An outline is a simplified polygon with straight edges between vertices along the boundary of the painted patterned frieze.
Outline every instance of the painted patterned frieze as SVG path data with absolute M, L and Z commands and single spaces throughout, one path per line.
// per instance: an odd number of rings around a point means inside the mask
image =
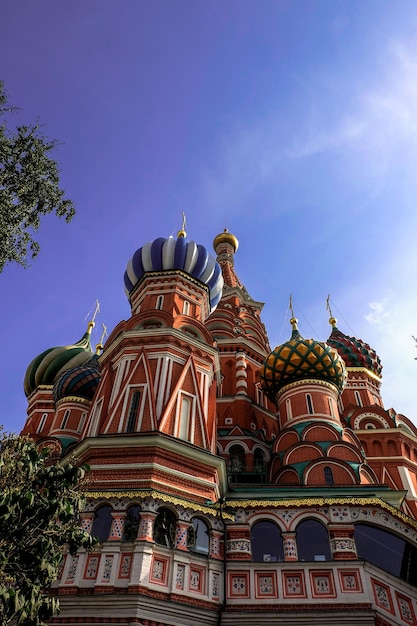
M 176 568 L 175 585 L 176 589 L 179 590 L 184 590 L 185 582 L 185 565 L 183 564 L 177 564 Z
M 226 551 L 228 556 L 242 554 L 246 557 L 251 555 L 251 547 L 249 539 L 234 539 L 226 541 Z
M 217 600 L 219 599 L 220 593 L 220 574 L 214 571 L 211 575 L 211 587 L 210 585 L 212 599 Z
M 278 598 L 277 572 L 255 572 L 255 599 L 272 598 Z
M 412 600 L 404 595 L 400 593 L 396 592 L 396 599 L 401 620 L 407 624 L 414 625 L 417 623 L 413 606 Z
M 95 580 L 97 577 L 98 570 L 100 562 L 100 555 L 95 555 L 93 554 L 88 556 L 83 578 L 87 580 Z
M 188 534 L 190 527 L 190 523 L 179 520 L 177 524 L 176 532 L 175 545 L 176 549 L 187 551 L 188 549 L 187 544 L 187 540 Z
M 357 522 L 371 522 L 374 524 L 378 524 L 386 528 L 391 529 L 405 537 L 411 541 L 417 543 L 417 533 L 414 529 L 402 522 L 385 510 L 375 507 L 358 507 L 351 509 L 351 513 L 352 521 Z
M 298 559 L 296 539 L 296 532 L 286 532 L 282 533 L 283 543 L 284 557 L 285 561 L 295 561 Z
M 121 555 L 118 576 L 118 578 L 122 579 L 126 579 L 130 578 L 131 567 L 132 563 L 132 556 L 134 556 L 130 553 L 126 553 Z
M 145 512 L 141 514 L 137 538 L 140 540 L 153 541 L 153 533 L 154 521 L 156 517 L 155 513 Z
M 102 583 L 106 583 L 110 582 L 112 571 L 114 556 L 115 555 L 105 555 L 104 559 L 104 563 L 102 577 Z
M 112 541 L 118 540 L 119 542 L 122 538 L 123 534 L 124 524 L 126 513 L 124 512 L 116 512 L 112 511 L 112 521 L 110 533 L 108 539 Z
M 222 558 L 222 543 L 223 533 L 218 531 L 212 530 L 210 534 L 210 557 L 219 559 Z
M 79 555 L 77 555 L 69 558 L 69 564 L 65 581 L 66 584 L 71 584 L 74 582 L 77 570 L 79 559 Z
M 80 514 L 81 522 L 81 527 L 83 531 L 90 533 L 91 531 L 92 526 L 94 517 L 94 513 L 88 513 L 84 512 Z
M 331 506 L 329 510 L 330 514 L 330 520 L 333 522 L 351 523 L 351 515 L 349 506 Z

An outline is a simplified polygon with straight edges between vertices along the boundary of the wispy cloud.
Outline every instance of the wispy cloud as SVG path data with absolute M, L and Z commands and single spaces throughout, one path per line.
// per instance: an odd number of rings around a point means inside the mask
M 324 81 L 318 76 L 309 77 L 308 89 L 303 81 L 295 79 L 294 103 L 289 101 L 285 109 L 281 106 L 265 117 L 234 128 L 222 141 L 217 165 L 205 173 L 203 185 L 208 204 L 229 207 L 238 205 L 260 187 L 273 181 L 284 164 L 337 152 L 342 161 L 342 169 L 348 164 L 348 174 L 353 183 L 364 176 L 381 181 L 392 164 L 410 153 L 417 154 L 417 50 L 403 43 L 393 41 L 375 63 L 373 76 L 369 67 L 361 76 L 349 81 L 338 74 Z
M 386 310 L 387 302 L 385 299 L 383 301 L 377 302 L 371 302 L 369 305 L 371 312 L 363 316 L 366 321 L 373 325 L 377 325 L 382 324 L 385 319 L 389 316 L 389 312 Z

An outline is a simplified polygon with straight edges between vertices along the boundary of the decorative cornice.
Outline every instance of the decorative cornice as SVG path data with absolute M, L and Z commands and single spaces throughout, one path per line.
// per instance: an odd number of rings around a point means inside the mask
M 382 377 L 380 377 L 375 374 L 370 370 L 366 368 L 362 367 L 355 367 L 347 366 L 346 368 L 347 372 L 360 372 L 365 373 L 371 378 L 375 380 L 380 383 L 382 381 Z
M 227 499 L 227 507 L 235 509 L 248 508 L 267 508 L 269 507 L 280 508 L 309 507 L 343 505 L 358 506 L 377 506 L 389 512 L 395 517 L 417 530 L 417 520 L 413 519 L 403 512 L 379 498 L 344 497 L 336 498 L 316 497 L 318 498 L 287 499 L 289 500 L 242 500 L 236 501 L 232 499 Z
M 184 498 L 149 489 L 149 490 L 112 491 L 85 491 L 86 499 L 108 500 L 116 498 L 150 498 L 170 503 L 176 506 L 182 506 L 191 510 L 213 516 L 221 509 L 218 503 L 214 503 L 210 506 L 190 501 Z M 222 514 L 225 519 L 234 520 L 234 515 L 223 511 Z
M 90 407 L 91 405 L 91 400 L 87 400 L 87 399 L 75 396 L 66 396 L 57 401 L 55 405 L 57 409 L 62 404 L 71 402 L 73 403 L 85 405 L 85 406 Z
M 322 379 L 314 378 L 305 378 L 287 384 L 278 391 L 276 396 L 277 400 L 286 392 L 292 389 L 300 386 L 311 385 L 318 385 L 323 386 L 329 389 L 337 395 L 339 395 L 339 391 L 336 385 L 328 381 Z
M 215 469 L 218 474 L 218 483 L 213 483 L 213 489 L 218 484 L 220 495 L 225 495 L 227 488 L 227 477 L 225 460 L 204 449 L 195 446 L 189 443 L 175 438 L 162 433 L 141 434 L 138 436 L 126 436 L 122 434 L 116 435 L 107 435 L 96 437 L 88 437 L 82 440 L 70 453 L 78 458 L 86 454 L 91 449 L 113 448 L 122 451 L 128 448 L 154 448 L 164 450 L 178 455 L 179 457 L 184 456 L 203 465 L 207 465 Z

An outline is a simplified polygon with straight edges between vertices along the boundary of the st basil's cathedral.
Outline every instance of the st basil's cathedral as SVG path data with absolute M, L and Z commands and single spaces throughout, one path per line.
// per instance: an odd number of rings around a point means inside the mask
M 87 506 L 81 514 L 81 525 L 100 541 L 93 551 L 66 556 L 53 592 L 60 598 L 61 613 L 52 622 L 60 626 L 100 624 L 127 626 L 291 626 L 312 625 L 378 626 L 417 625 L 417 429 L 407 417 L 384 408 L 381 390 L 382 365 L 375 351 L 363 341 L 344 333 L 331 314 L 328 339 L 303 338 L 293 314 L 287 341 L 272 350 L 261 317 L 262 305 L 249 294 L 234 268 L 239 240 L 226 229 L 213 240 L 214 257 L 205 246 L 188 239 L 183 228 L 176 237 L 159 238 L 140 247 L 129 262 L 123 279 L 132 314 L 113 329 L 104 345 L 91 346 L 92 320 L 79 342 L 47 349 L 29 363 L 23 384 L 29 408 L 23 431 L 42 446 L 49 446 L 60 460 L 72 458 L 91 467 L 87 488 Z

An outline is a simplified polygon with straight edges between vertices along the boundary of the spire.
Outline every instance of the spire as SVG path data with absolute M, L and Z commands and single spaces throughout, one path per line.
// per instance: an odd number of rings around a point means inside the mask
M 240 245 L 237 238 L 225 228 L 223 232 L 216 236 L 213 241 L 213 247 L 217 255 L 217 261 L 221 267 L 224 281 L 226 286 L 233 287 L 239 287 L 244 290 L 244 287 L 237 275 L 234 268 L 234 255 Z
M 333 316 L 330 304 L 330 294 L 329 294 L 326 300 L 326 308 L 328 311 L 330 315 L 329 322 L 333 329 L 335 329 L 337 324 L 337 319 L 334 317 Z
M 301 338 L 301 336 L 298 329 L 298 320 L 295 316 L 293 307 L 292 298 L 292 294 L 290 294 L 289 304 L 289 308 L 291 313 L 291 316 L 290 323 L 292 327 L 292 334 L 291 339 L 297 339 Z
M 186 217 L 184 211 L 182 213 L 182 225 L 180 230 L 178 231 L 177 236 L 179 238 L 185 238 L 186 236 L 186 230 L 185 232 L 186 224 Z

